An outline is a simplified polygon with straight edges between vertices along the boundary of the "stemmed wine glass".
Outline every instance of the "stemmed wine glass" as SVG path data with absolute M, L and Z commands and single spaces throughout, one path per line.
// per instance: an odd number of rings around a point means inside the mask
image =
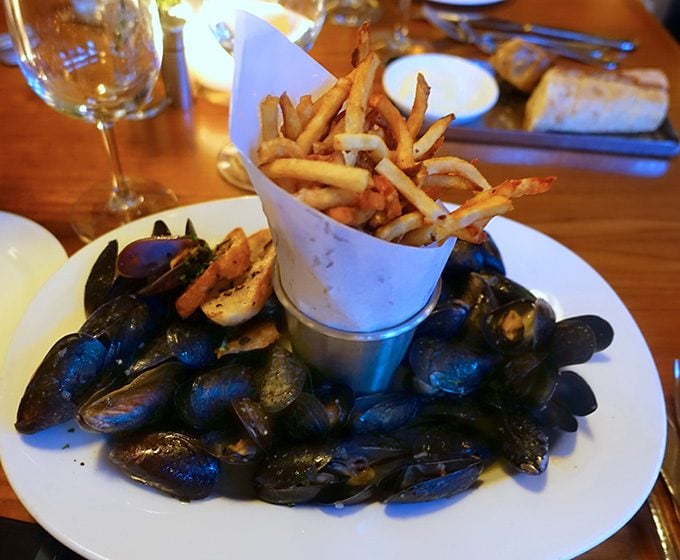
M 235 13 L 237 9 L 249 12 L 269 22 L 296 44 L 307 51 L 312 47 L 323 25 L 326 15 L 325 0 L 203 0 L 201 7 L 201 15 L 207 22 L 213 33 L 221 45 L 229 54 L 233 54 L 234 44 L 234 29 Z M 235 147 L 229 140 L 218 155 L 217 168 L 223 178 L 235 186 L 247 190 L 254 190 Z
M 412 0 L 398 0 L 399 19 L 391 32 L 381 34 L 377 33 L 373 33 L 373 46 L 384 60 L 389 60 L 401 56 L 432 51 L 432 44 L 426 40 L 416 39 L 411 36 L 410 31 Z
M 19 57 L 19 65 L 30 87 L 47 105 L 68 116 L 94 123 L 102 134 L 112 167 L 112 180 L 95 185 L 77 200 L 72 211 L 71 224 L 81 240 L 89 241 L 110 230 L 133 219 L 177 205 L 177 198 L 170 190 L 153 181 L 131 178 L 123 175 L 113 129 L 113 123 L 145 104 L 158 76 L 162 55 L 162 32 L 155 0 L 4 0 L 8 26 Z

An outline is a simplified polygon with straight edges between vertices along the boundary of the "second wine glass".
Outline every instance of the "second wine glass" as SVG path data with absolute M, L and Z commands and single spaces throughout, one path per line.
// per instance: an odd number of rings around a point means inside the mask
M 235 13 L 237 9 L 249 12 L 270 23 L 301 48 L 308 50 L 312 47 L 322 27 L 326 17 L 325 0 L 202 0 L 201 15 L 205 18 L 213 33 L 221 45 L 229 54 L 233 54 L 235 33 L 234 29 Z M 245 190 L 254 190 L 235 147 L 229 140 L 218 155 L 217 168 L 223 178 L 232 184 Z
M 81 240 L 89 241 L 110 230 L 134 219 L 176 205 L 178 201 L 172 192 L 154 181 L 126 177 L 122 172 L 112 124 L 144 104 L 158 76 L 162 55 L 162 32 L 155 0 L 4 0 L 8 24 L 19 59 L 19 65 L 30 87 L 47 105 L 68 116 L 94 123 L 102 134 L 112 167 L 112 180 L 96 185 L 84 193 L 74 204 L 71 223 Z M 74 154 L 74 164 L 87 165 L 86 161 L 77 162 Z

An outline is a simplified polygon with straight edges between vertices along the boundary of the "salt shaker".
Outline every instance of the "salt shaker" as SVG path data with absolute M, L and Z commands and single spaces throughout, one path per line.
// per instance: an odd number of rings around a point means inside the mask
M 170 99 L 171 106 L 178 107 L 184 110 L 189 109 L 193 103 L 190 78 L 185 56 L 183 32 L 184 28 L 184 20 L 170 16 L 166 16 L 163 21 L 164 37 L 164 52 L 161 69 L 161 73 L 167 95 Z

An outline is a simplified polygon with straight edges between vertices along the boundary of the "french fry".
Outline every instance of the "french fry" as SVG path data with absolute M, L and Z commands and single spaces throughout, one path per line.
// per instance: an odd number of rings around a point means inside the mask
M 311 95 L 307 94 L 300 97 L 300 98 L 296 107 L 296 111 L 298 115 L 301 127 L 302 128 L 306 127 L 312 117 L 314 113 L 314 108 Z
M 370 23 L 366 21 L 359 26 L 357 33 L 357 43 L 351 55 L 351 62 L 353 67 L 355 68 L 367 57 L 370 52 Z
M 264 98 L 260 104 L 261 132 L 262 141 L 272 140 L 278 137 L 279 133 L 278 129 L 279 125 L 279 115 L 278 111 L 279 103 L 279 98 L 269 95 Z
M 415 94 L 411 112 L 407 118 L 407 127 L 411 136 L 415 139 L 419 133 L 422 127 L 427 109 L 429 96 L 431 89 L 424 77 L 421 73 L 417 73 L 417 77 Z
M 278 137 L 270 140 L 263 141 L 258 148 L 258 164 L 262 165 L 276 159 L 285 158 L 300 158 L 304 157 L 301 148 L 293 139 Z
M 365 151 L 370 153 L 372 159 L 377 162 L 385 158 L 389 157 L 389 151 L 383 139 L 376 134 L 362 133 L 353 134 L 349 133 L 338 133 L 333 136 L 333 146 L 335 150 L 342 151 L 350 151 L 354 152 Z
M 480 186 L 483 190 L 490 189 L 491 186 L 486 179 L 476 167 L 471 163 L 461 158 L 453 156 L 445 156 L 443 157 L 436 157 L 430 158 L 422 162 L 422 172 L 427 175 L 438 174 L 457 174 Z
M 476 192 L 482 190 L 480 186 L 467 178 L 456 174 L 443 174 L 429 175 L 425 174 L 422 178 L 418 176 L 419 182 L 419 186 L 424 190 L 434 189 L 445 190 L 460 190 Z
M 360 195 L 355 192 L 345 189 L 333 187 L 313 187 L 300 189 L 295 196 L 302 202 L 318 210 L 326 210 L 333 207 L 340 206 L 352 206 L 358 203 Z
M 375 170 L 389 181 L 401 194 L 406 199 L 422 213 L 427 220 L 433 221 L 446 215 L 446 211 L 442 208 L 413 183 L 411 179 L 394 163 L 389 159 L 385 158 L 375 166 Z
M 326 213 L 332 218 L 339 222 L 349 226 L 356 227 L 361 226 L 370 220 L 375 211 L 370 209 L 363 209 L 354 207 L 338 206 L 329 209 Z
M 400 238 L 410 231 L 414 230 L 422 226 L 424 220 L 423 215 L 419 212 L 415 211 L 402 215 L 388 223 L 376 229 L 374 233 L 375 236 L 387 241 L 391 241 Z
M 282 130 L 284 137 L 292 140 L 296 140 L 302 129 L 302 125 L 296 108 L 285 91 L 279 98 L 279 104 L 282 111 L 283 119 Z
M 371 52 L 361 61 L 353 74 L 352 84 L 347 99 L 345 111 L 345 133 L 364 133 L 368 99 L 371 93 L 376 72 L 381 61 L 375 52 Z M 357 151 L 348 151 L 344 154 L 346 164 L 352 166 L 356 163 L 357 155 Z
M 415 164 L 413 149 L 413 140 L 404 119 L 397 108 L 384 95 L 380 94 L 372 97 L 369 101 L 369 104 L 376 109 L 385 120 L 397 142 L 395 157 L 396 164 L 401 169 L 411 169 Z
M 305 155 L 311 151 L 312 144 L 320 139 L 324 133 L 328 128 L 330 122 L 344 102 L 348 95 L 351 85 L 351 81 L 347 78 L 340 78 L 333 87 L 321 96 L 314 105 L 315 113 L 298 136 L 297 141 Z
M 449 237 L 455 236 L 458 231 L 480 220 L 504 214 L 511 210 L 513 206 L 509 198 L 501 195 L 493 195 L 487 196 L 486 191 L 482 191 L 481 196 L 477 195 L 450 213 L 444 216 L 436 222 L 436 231 L 437 241 L 441 242 Z
M 432 156 L 443 142 L 445 133 L 453 118 L 453 114 L 449 114 L 435 121 L 428 129 L 413 145 L 413 155 L 415 160 L 419 161 Z
M 283 178 L 290 178 L 321 183 L 342 188 L 359 193 L 366 189 L 371 180 L 370 172 L 366 169 L 351 167 L 329 162 L 304 159 L 288 158 L 290 159 L 277 159 L 261 167 L 262 172 L 273 180 Z

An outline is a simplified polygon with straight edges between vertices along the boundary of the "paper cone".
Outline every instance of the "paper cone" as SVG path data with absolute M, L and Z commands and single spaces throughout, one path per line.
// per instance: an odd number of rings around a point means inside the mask
M 231 138 L 241 153 L 246 168 L 255 189 L 261 200 L 276 246 L 282 286 L 291 301 L 305 314 L 317 321 L 333 328 L 356 332 L 368 332 L 392 327 L 409 319 L 424 307 L 433 291 L 453 246 L 453 238 L 439 247 L 410 247 L 384 241 L 344 225 L 305 205 L 267 178 L 250 160 L 259 143 L 259 103 L 268 93 L 277 96 L 286 91 L 293 101 L 310 92 L 316 97 L 335 82 L 335 78 L 302 50 L 266 22 L 245 12 L 238 12 L 236 22 L 235 73 L 231 104 L 230 124 Z

